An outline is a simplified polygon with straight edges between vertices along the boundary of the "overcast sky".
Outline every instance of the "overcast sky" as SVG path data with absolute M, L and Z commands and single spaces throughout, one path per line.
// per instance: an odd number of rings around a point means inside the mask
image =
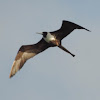
M 0 0 L 0 100 L 100 100 L 100 0 Z M 59 29 L 62 23 L 62 20 L 66 20 L 71 21 L 84 27 L 92 31 L 93 32 L 89 32 L 84 30 L 76 30 L 72 32 L 69 36 L 62 40 L 62 44 L 70 51 L 76 55 L 74 58 L 65 52 L 56 47 L 47 49 L 47 50 L 31 59 L 26 62 L 24 66 L 13 78 L 9 79 L 9 76 L 12 64 L 19 49 L 21 45 L 33 44 L 39 41 L 43 37 L 35 32 L 49 31 L 53 31 Z

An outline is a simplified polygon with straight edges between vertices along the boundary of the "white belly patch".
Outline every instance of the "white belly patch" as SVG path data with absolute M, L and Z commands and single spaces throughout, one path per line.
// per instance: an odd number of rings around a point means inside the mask
M 49 33 L 48 33 L 46 37 L 46 39 L 44 36 L 44 40 L 49 43 L 50 41 L 55 40 L 56 40 L 54 36 Z

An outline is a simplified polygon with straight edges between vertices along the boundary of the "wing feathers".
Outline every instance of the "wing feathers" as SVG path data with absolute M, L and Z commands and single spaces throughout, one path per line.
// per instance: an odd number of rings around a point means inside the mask
M 12 76 L 16 74 L 17 71 L 21 69 L 27 60 L 33 57 L 39 53 L 43 51 L 49 47 L 51 46 L 47 45 L 49 44 L 45 42 L 43 38 L 39 41 L 39 42 L 33 45 L 27 45 L 21 46 L 21 47 L 18 52 L 16 56 L 15 61 L 13 63 L 9 77 L 11 78 Z
M 33 53 L 29 53 L 25 52 L 24 53 L 20 51 L 19 51 L 16 57 L 14 62 L 13 63 L 9 77 L 11 78 L 14 74 L 15 75 L 18 70 L 20 70 L 27 60 L 31 58 L 37 54 Z
M 56 31 L 52 32 L 51 33 L 56 36 L 57 39 L 61 40 L 71 33 L 74 29 L 84 29 L 88 31 L 89 31 L 89 30 L 81 26 L 71 22 L 67 21 L 64 20 L 62 23 L 62 25 L 60 29 Z

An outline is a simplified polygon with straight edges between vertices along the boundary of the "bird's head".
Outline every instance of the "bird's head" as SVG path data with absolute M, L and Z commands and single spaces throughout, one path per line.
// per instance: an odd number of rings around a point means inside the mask
M 37 32 L 37 34 L 40 34 L 44 36 L 42 37 L 47 37 L 45 36 L 49 33 L 45 32 L 40 32 L 42 33 Z

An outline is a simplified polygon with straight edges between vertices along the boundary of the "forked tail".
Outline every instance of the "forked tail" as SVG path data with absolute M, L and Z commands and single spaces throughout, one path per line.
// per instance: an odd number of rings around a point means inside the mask
M 66 52 L 70 54 L 74 57 L 76 56 L 73 54 L 61 45 L 58 46 L 58 47 Z

